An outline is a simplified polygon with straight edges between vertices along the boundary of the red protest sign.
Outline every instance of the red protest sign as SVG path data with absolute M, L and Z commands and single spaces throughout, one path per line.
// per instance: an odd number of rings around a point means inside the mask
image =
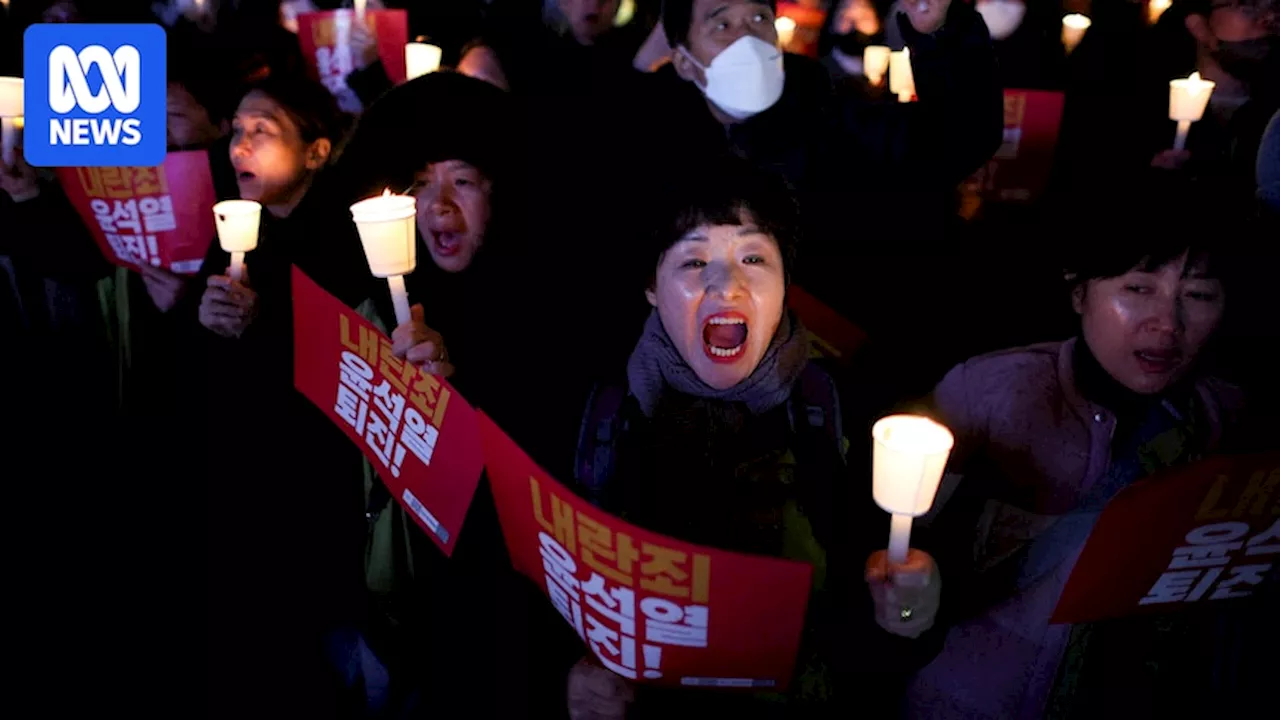
M 347 434 L 373 463 L 390 492 L 446 554 L 451 556 L 483 469 L 482 447 L 474 409 L 446 382 L 394 357 L 390 340 L 375 327 L 294 267 L 292 273 L 295 355 L 295 387 Z
M 1039 197 L 1047 185 L 1057 144 L 1064 104 L 1064 94 L 1060 92 L 1006 89 L 1004 93 L 1004 124 L 1003 141 L 991 160 L 970 179 L 965 188 L 986 200 L 996 202 L 1029 202 Z
M 588 504 L 541 470 L 502 430 L 480 412 L 479 421 L 484 442 L 487 469 L 500 521 L 515 568 L 540 586 L 552 603 L 605 667 L 628 679 L 667 685 L 785 689 L 791 677 L 801 637 L 811 581 L 811 568 L 807 564 L 771 558 L 751 556 L 690 544 L 636 527 Z
M 216 199 L 207 151 L 170 152 L 162 165 L 153 168 L 131 167 L 62 167 L 55 170 L 62 188 L 108 260 L 121 266 L 134 267 L 144 264 L 166 268 L 176 273 L 193 274 L 199 270 L 215 232 L 212 209 Z
M 299 41 L 311 75 L 323 82 L 336 97 L 348 90 L 346 78 L 355 69 L 355 59 L 350 42 L 352 23 L 357 21 L 353 10 L 341 9 L 329 11 L 305 13 L 297 16 Z M 376 38 L 379 58 L 388 77 L 393 83 L 398 84 L 407 80 L 405 46 L 408 41 L 408 19 L 406 10 L 367 10 L 364 15 Z
M 811 334 L 814 346 L 821 355 L 841 363 L 848 363 L 867 340 L 867 335 L 862 329 L 839 314 L 820 300 L 797 285 L 792 285 L 787 292 L 787 303 L 789 308 Z
M 1167 612 L 1195 604 L 1248 596 L 1280 560 L 1280 452 L 1262 455 L 1217 457 L 1145 479 L 1123 490 L 1104 509 L 1077 562 L 1061 596 L 1052 621 L 1056 623 L 1076 623 L 1138 614 Z

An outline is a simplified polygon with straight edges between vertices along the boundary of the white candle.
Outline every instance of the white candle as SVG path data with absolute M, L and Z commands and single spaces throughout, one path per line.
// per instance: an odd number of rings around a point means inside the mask
M 350 207 L 372 275 L 387 279 L 395 308 L 397 325 L 402 325 L 410 321 L 409 306 L 402 276 L 413 271 L 416 266 L 416 199 L 410 196 L 392 195 L 387 190 L 383 195 L 358 202 Z
M 1091 20 L 1086 16 L 1078 13 L 1074 13 L 1062 17 L 1062 41 L 1067 53 L 1071 53 L 1079 43 L 1088 29 L 1091 25 Z
M 900 102 L 905 103 L 910 102 L 915 93 L 914 79 L 910 61 L 909 49 L 904 48 L 904 50 L 890 53 L 889 71 L 890 81 L 890 91 L 897 95 Z
M 12 165 L 14 161 L 14 150 L 17 146 L 24 113 L 23 78 L 0 77 L 0 155 L 6 165 Z
M 892 515 L 889 549 L 890 563 L 903 564 L 907 558 L 912 518 L 925 514 L 931 507 L 954 441 L 952 434 L 947 428 L 927 418 L 910 415 L 895 415 L 880 419 L 873 427 L 873 496 L 877 504 Z
M 220 247 L 231 254 L 230 278 L 237 282 L 241 282 L 243 277 L 243 265 L 245 253 L 256 248 L 258 241 L 261 212 L 261 205 L 255 201 L 241 200 L 229 200 L 214 204 L 213 210 Z
M 864 49 L 864 72 L 869 81 L 874 85 L 882 84 L 885 74 L 889 70 L 891 59 L 891 49 L 886 46 L 869 46 Z
M 784 16 L 776 19 L 775 23 L 775 27 L 778 37 L 779 47 L 785 50 L 792 42 L 796 28 L 796 24 L 795 20 L 789 17 Z
M 438 70 L 441 62 L 442 50 L 437 46 L 425 43 L 411 42 L 406 44 L 405 51 L 407 74 L 407 79 L 411 80 L 415 78 Z
M 1172 0 L 1149 0 L 1148 7 L 1148 19 L 1150 24 L 1154 25 L 1158 21 L 1160 17 L 1171 5 Z
M 1169 118 L 1177 122 L 1177 130 L 1175 138 L 1174 149 L 1183 151 L 1191 123 L 1200 120 L 1204 113 L 1215 86 L 1215 82 L 1202 80 L 1197 71 L 1187 78 L 1170 80 Z

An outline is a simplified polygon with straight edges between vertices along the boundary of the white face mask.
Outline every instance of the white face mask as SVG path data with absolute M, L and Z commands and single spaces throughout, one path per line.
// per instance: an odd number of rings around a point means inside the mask
M 747 35 L 734 42 L 715 57 L 709 66 L 703 67 L 682 47 L 678 48 L 688 59 L 703 70 L 707 84 L 702 90 L 707 99 L 736 120 L 743 120 L 767 109 L 776 103 L 782 94 L 785 80 L 782 51 L 767 42 L 753 36 Z
M 1026 7 L 1024 3 L 1011 0 L 980 0 L 976 4 L 976 10 L 983 18 L 989 30 L 991 37 L 995 40 L 1002 40 L 1008 38 L 1018 29 L 1025 15 Z

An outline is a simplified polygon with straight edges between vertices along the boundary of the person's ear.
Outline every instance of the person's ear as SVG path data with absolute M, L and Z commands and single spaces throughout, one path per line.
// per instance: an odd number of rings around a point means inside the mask
M 695 64 L 687 53 L 689 52 L 680 46 L 672 50 L 671 61 L 676 72 L 679 77 L 700 87 L 705 87 L 706 83 L 704 71 Z
M 308 170 L 316 170 L 324 166 L 327 162 L 332 148 L 330 140 L 326 138 L 319 138 L 312 143 L 307 150 L 305 163 Z
M 645 290 L 645 295 L 647 300 L 651 306 L 656 308 L 657 304 L 657 298 L 655 290 L 652 288 Z
M 1197 42 L 1203 46 L 1210 47 L 1212 46 L 1214 38 L 1207 19 L 1203 14 L 1188 14 L 1184 22 L 1188 31 Z
M 1087 283 L 1079 283 L 1073 286 L 1071 296 L 1073 309 L 1078 314 L 1082 315 L 1084 310 L 1084 305 Z

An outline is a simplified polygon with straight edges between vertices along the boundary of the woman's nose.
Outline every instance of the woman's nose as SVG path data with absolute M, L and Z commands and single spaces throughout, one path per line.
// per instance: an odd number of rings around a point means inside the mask
M 745 292 L 745 277 L 737 263 L 715 263 L 708 267 L 708 291 L 726 298 L 738 297 Z

